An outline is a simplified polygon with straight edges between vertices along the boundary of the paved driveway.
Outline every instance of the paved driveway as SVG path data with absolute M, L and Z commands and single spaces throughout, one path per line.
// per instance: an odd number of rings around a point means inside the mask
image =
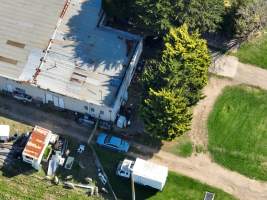
M 90 133 L 91 133 L 90 129 L 82 126 L 76 123 L 73 116 L 71 117 L 69 114 L 57 111 L 58 113 L 51 111 L 45 111 L 41 109 L 30 104 L 28 105 L 17 101 L 12 98 L 8 98 L 6 97 L 0 96 L 0 114 L 8 118 L 33 126 L 38 125 L 48 129 L 58 134 L 69 136 L 75 138 L 80 141 L 87 141 Z

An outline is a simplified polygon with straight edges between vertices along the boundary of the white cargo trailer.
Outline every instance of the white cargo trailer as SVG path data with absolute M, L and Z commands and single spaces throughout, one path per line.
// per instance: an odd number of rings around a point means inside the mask
M 0 125 L 0 141 L 2 141 L 7 142 L 9 138 L 10 130 L 10 126 L 8 125 Z
M 164 166 L 158 165 L 144 160 L 139 158 L 137 158 L 135 162 L 127 159 L 120 163 L 117 169 L 117 175 L 124 177 L 129 178 L 131 174 L 132 174 L 134 182 L 142 185 L 151 187 L 160 190 L 162 190 L 166 182 L 166 181 L 168 174 L 168 168 Z

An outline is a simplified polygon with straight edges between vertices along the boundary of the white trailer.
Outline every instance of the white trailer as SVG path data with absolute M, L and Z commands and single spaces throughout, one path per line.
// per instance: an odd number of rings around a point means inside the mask
M 7 142 L 9 138 L 10 130 L 10 126 L 8 125 L 0 125 L 0 141 L 2 141 Z
M 166 181 L 168 174 L 168 168 L 164 166 L 158 165 L 144 160 L 139 158 L 137 158 L 135 162 L 130 160 L 126 159 L 118 165 L 117 171 L 117 175 L 128 178 L 129 178 L 131 174 L 135 183 L 154 188 L 160 190 L 162 190 L 166 182 Z

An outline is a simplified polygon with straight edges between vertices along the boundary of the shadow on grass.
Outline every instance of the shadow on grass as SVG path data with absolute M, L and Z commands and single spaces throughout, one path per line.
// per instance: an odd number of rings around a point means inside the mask
M 94 145 L 97 155 L 98 155 L 101 162 L 107 175 L 115 193 L 117 195 L 118 199 L 124 199 L 126 200 L 131 199 L 131 184 L 129 179 L 127 179 L 117 176 L 116 173 L 117 166 L 120 161 L 126 158 L 131 159 L 135 159 L 132 157 L 126 156 L 125 154 L 121 153 L 114 152 L 95 146 Z M 154 196 L 158 191 L 154 189 L 135 184 L 135 187 L 136 199 L 140 200 L 147 199 L 150 197 Z
M 37 172 L 36 170 L 32 168 L 32 166 L 26 163 L 25 163 L 21 160 L 14 160 L 13 162 L 7 165 L 4 165 L 1 169 L 3 177 L 4 176 L 8 178 L 11 178 L 22 174 L 23 175 L 30 175 Z
M 68 179 L 70 180 L 69 181 L 76 183 L 88 184 L 85 179 L 87 177 L 91 178 L 94 180 L 98 179 L 97 178 L 97 173 L 96 169 L 90 148 L 86 146 L 85 151 L 81 154 L 77 152 L 77 150 L 80 144 L 85 144 L 80 142 L 69 137 L 65 137 L 68 141 L 68 146 L 69 154 L 68 156 L 74 157 L 74 162 L 71 169 L 66 169 L 62 166 L 59 167 L 56 173 L 56 174 L 62 181 L 67 180 L 70 175 L 72 177 Z

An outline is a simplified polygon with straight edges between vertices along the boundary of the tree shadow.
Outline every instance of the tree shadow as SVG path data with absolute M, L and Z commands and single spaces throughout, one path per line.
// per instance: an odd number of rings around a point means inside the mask
M 122 200 L 131 199 L 131 184 L 130 179 L 122 178 L 124 177 L 119 177 L 116 173 L 118 163 L 126 158 L 132 160 L 136 158 L 122 153 L 115 152 L 108 150 L 95 146 L 95 150 L 99 158 L 101 163 L 103 166 L 104 170 L 108 177 L 108 179 L 118 199 L 124 199 Z M 136 199 L 145 200 L 143 199 L 148 199 L 156 194 L 158 191 L 152 188 L 143 186 L 141 185 L 135 184 L 135 189 Z
M 103 76 L 99 83 L 100 96 L 103 103 L 109 106 L 112 106 L 117 96 L 119 90 L 124 78 L 129 65 L 138 43 L 137 37 L 127 33 L 122 32 L 118 30 L 114 30 L 109 27 L 99 26 L 99 23 L 102 19 L 103 15 L 101 7 L 101 0 L 87 0 L 82 3 L 72 3 L 71 8 L 69 8 L 69 15 L 71 15 L 64 29 L 69 30 L 65 33 L 57 33 L 61 34 L 65 41 L 68 41 L 67 44 L 61 47 L 63 51 L 70 52 L 74 52 L 70 59 L 74 62 L 75 68 L 83 70 L 88 73 L 92 73 L 89 78 L 92 76 L 98 76 L 91 80 L 96 83 L 99 75 Z
M 35 169 L 33 169 L 31 165 L 23 162 L 21 159 L 16 159 L 18 160 L 14 160 L 12 163 L 6 164 L 1 168 L 2 174 L 4 176 L 8 178 L 11 178 L 20 175 L 27 175 L 25 176 L 31 175 L 37 172 Z

